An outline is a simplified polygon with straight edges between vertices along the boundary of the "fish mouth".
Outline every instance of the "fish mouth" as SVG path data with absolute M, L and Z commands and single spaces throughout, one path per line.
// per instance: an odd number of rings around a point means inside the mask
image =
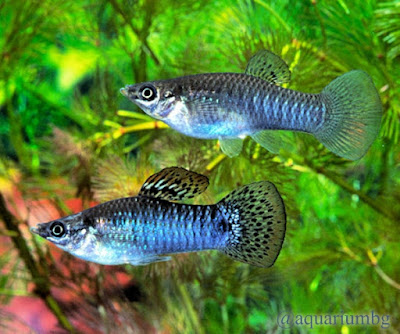
M 121 88 L 120 89 L 120 93 L 124 96 L 130 100 L 135 103 L 136 102 L 134 101 L 138 99 L 137 90 L 131 85 L 126 85 L 125 87 Z
M 30 232 L 31 232 L 38 235 L 42 237 L 45 237 L 46 231 L 47 230 L 46 228 L 47 224 L 45 223 L 40 223 L 35 226 L 31 227 L 30 228 Z
M 126 97 L 128 97 L 129 94 L 128 91 L 127 87 L 122 88 L 120 89 L 120 93 Z
M 31 226 L 30 231 L 35 234 L 39 234 L 39 230 L 38 227 L 32 227 Z

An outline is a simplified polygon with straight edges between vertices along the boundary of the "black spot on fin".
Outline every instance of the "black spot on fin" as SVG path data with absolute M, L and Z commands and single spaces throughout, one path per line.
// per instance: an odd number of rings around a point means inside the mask
M 243 142 L 243 140 L 239 138 L 222 138 L 220 139 L 219 140 L 221 149 L 223 153 L 232 158 L 238 155 L 239 155 L 242 150 Z
M 290 81 L 291 75 L 288 65 L 278 56 L 271 52 L 266 50 L 262 50 L 255 54 L 250 60 L 244 73 L 254 76 L 258 77 L 272 83 L 277 84 L 281 84 L 286 83 Z
M 273 183 L 266 181 L 261 181 L 237 188 L 217 204 L 225 215 L 225 219 L 230 225 L 229 230 L 231 234 L 225 247 L 221 249 L 222 252 L 236 260 L 261 267 L 271 267 L 279 255 L 284 240 L 286 228 L 286 216 L 284 203 L 278 191 Z
M 178 167 L 170 167 L 164 169 L 148 178 L 143 185 L 139 193 L 139 196 L 145 196 L 172 201 L 180 201 L 195 197 L 205 191 L 209 184 L 208 178 L 206 176 Z

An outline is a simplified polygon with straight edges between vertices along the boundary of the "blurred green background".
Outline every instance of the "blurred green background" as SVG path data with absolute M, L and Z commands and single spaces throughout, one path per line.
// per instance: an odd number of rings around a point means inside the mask
M 313 331 L 323 333 L 398 333 L 400 329 L 400 186 L 399 116 L 400 112 L 400 3 L 396 1 L 353 0 L 327 1 L 310 0 L 294 1 L 211 1 L 101 0 L 97 1 L 45 0 L 41 1 L 3 0 L 0 4 L 0 266 L 0 330 L 11 331 L 21 309 L 15 312 L 10 305 L 18 298 L 42 301 L 58 332 L 115 333 L 150 332 L 177 333 L 239 333 L 310 332 L 310 325 L 305 324 L 282 330 L 276 318 L 285 311 L 295 314 L 371 314 L 390 315 L 390 327 L 339 325 L 313 326 Z M 240 156 L 231 160 L 221 153 L 217 141 L 206 141 L 185 137 L 148 117 L 118 92 L 126 84 L 204 72 L 243 72 L 251 55 L 262 49 L 268 49 L 281 56 L 290 65 L 292 80 L 287 87 L 304 92 L 318 93 L 334 78 L 352 69 L 362 69 L 371 75 L 382 99 L 384 113 L 380 135 L 364 158 L 355 162 L 346 161 L 330 153 L 312 137 L 305 134 L 288 134 L 288 145 L 275 156 L 247 138 Z M 106 267 L 75 259 L 29 233 L 28 226 L 87 208 L 91 203 L 136 194 L 146 177 L 164 167 L 176 165 L 206 174 L 210 179 L 209 191 L 193 203 L 200 204 L 214 203 L 238 186 L 260 180 L 270 180 L 276 184 L 286 203 L 288 219 L 287 234 L 280 256 L 272 269 L 261 269 L 233 261 L 217 252 L 177 255 L 170 262 L 141 267 L 124 266 Z M 41 333 L 47 331 L 28 322 L 28 327 Z M 31 310 L 27 302 L 22 309 Z

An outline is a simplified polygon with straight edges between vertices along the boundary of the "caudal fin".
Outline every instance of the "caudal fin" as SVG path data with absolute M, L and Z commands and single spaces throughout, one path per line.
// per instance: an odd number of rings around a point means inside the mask
M 326 107 L 326 118 L 324 124 L 314 135 L 330 150 L 341 157 L 352 160 L 356 160 L 362 157 L 367 151 L 379 133 L 381 123 L 382 109 L 382 105 L 377 91 L 370 76 L 362 70 L 353 70 L 337 78 L 324 88 L 320 95 L 322 101 Z
M 231 234 L 226 246 L 221 251 L 236 260 L 261 267 L 268 267 L 272 266 L 279 254 L 284 240 L 286 227 L 286 217 L 284 203 L 277 189 L 271 182 L 263 181 L 240 187 L 228 195 L 218 204 L 225 214 L 228 222 L 228 230 Z

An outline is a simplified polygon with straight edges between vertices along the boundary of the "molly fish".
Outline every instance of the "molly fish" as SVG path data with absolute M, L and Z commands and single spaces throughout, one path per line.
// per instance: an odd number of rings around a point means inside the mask
M 242 147 L 242 139 L 249 136 L 266 149 L 275 153 L 279 151 L 281 143 L 278 132 L 273 130 L 286 130 L 306 132 L 312 134 L 330 150 L 341 157 L 353 160 L 361 158 L 367 151 L 379 133 L 382 113 L 382 105 L 377 91 L 369 75 L 362 70 L 353 70 L 337 78 L 325 87 L 320 94 L 308 94 L 284 88 L 276 85 L 290 81 L 290 72 L 286 63 L 278 56 L 268 51 L 263 50 L 254 55 L 250 60 L 244 73 L 209 73 L 185 76 L 172 79 L 139 83 L 121 88 L 121 93 L 142 109 L 146 113 L 154 118 L 162 121 L 179 132 L 192 137 L 207 139 L 219 139 L 222 151 L 230 157 L 240 154 Z
M 209 183 L 207 177 L 182 168 L 171 167 L 149 177 L 143 185 L 138 196 L 118 199 L 103 203 L 78 213 L 32 227 L 31 231 L 50 241 L 60 248 L 81 259 L 107 265 L 115 265 L 129 263 L 133 265 L 144 265 L 155 262 L 171 260 L 169 254 L 216 249 L 236 260 L 262 267 L 270 267 L 279 255 L 284 240 L 286 225 L 286 217 L 284 203 L 277 189 L 271 182 L 262 181 L 239 187 L 215 205 L 193 205 L 177 203 L 193 197 L 205 191 Z

